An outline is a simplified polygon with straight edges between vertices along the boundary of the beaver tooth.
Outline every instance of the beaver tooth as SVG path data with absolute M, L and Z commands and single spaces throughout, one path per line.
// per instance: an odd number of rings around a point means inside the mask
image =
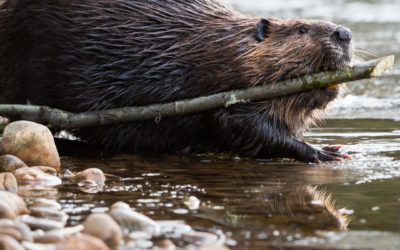
M 331 85 L 333 86 L 329 86 L 328 89 L 333 90 L 338 88 L 338 85 Z

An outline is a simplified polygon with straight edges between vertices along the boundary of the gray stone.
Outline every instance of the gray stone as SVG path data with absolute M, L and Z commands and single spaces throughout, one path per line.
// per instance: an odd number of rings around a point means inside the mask
M 22 161 L 18 158 L 12 155 L 2 155 L 4 156 L 0 156 L 0 172 L 13 172 L 18 169 L 23 167 L 27 167 L 27 165 Z M 1 145 L 1 140 L 0 143 Z

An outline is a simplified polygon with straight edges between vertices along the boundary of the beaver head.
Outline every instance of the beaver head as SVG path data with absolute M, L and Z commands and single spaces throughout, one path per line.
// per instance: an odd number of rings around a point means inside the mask
M 334 70 L 349 65 L 353 56 L 352 34 L 349 29 L 326 21 L 298 19 L 294 20 L 284 20 L 271 18 L 261 20 L 257 25 L 255 35 L 258 44 L 246 56 L 246 64 L 251 70 L 251 85 L 270 83 L 275 83 L 279 81 L 325 70 Z M 306 124 L 318 119 L 329 103 L 339 96 L 341 92 L 341 86 L 335 86 L 305 92 L 264 101 L 264 105 L 275 118 L 283 120 L 291 130 L 299 134 L 303 132 L 301 128 L 307 128 Z

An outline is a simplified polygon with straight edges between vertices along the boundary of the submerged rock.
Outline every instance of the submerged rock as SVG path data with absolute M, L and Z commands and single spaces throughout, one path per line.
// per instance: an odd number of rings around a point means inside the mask
M 118 202 L 112 206 L 111 210 L 108 214 L 120 225 L 123 230 L 125 234 L 135 231 L 141 231 L 149 233 L 157 236 L 160 232 L 160 226 L 154 221 L 148 217 L 140 213 L 134 211 L 130 208 L 128 204 L 122 202 Z
M 100 169 L 94 168 L 90 168 L 78 173 L 73 177 L 72 178 L 74 182 L 79 183 L 90 186 L 100 186 L 104 185 L 105 179 L 106 179 L 104 174 Z
M 0 172 L 13 172 L 18 169 L 20 168 L 27 167 L 27 165 L 22 161 L 18 158 L 12 155 L 2 155 L 4 156 L 0 156 Z M 1 141 L 0 143 L 1 145 Z
M 3 155 L 13 155 L 19 158 L 28 166 L 48 166 L 53 168 L 59 170 L 61 164 L 60 163 L 59 155 L 55 145 L 53 135 L 47 127 L 39 124 L 27 121 L 19 121 L 9 124 L 4 130 L 2 139 L 0 143 L 0 153 Z
M 114 248 L 118 246 L 123 237 L 122 232 L 120 227 L 109 215 L 100 213 L 93 213 L 88 216 L 84 224 L 86 226 L 82 233 L 96 237 L 100 239 L 107 244 L 110 248 Z
M 110 248 L 103 242 L 99 239 L 95 237 L 88 235 L 82 234 L 84 235 L 78 236 L 74 236 L 70 237 L 67 241 L 63 242 L 60 243 L 56 245 L 56 250 L 110 250 Z
M 0 176 L 0 190 L 4 191 L 8 191 L 13 193 L 17 193 L 18 189 L 18 187 L 16 179 L 13 174 L 9 173 L 1 173 Z
M 57 185 L 62 183 L 61 179 L 55 176 L 46 173 L 42 171 L 35 168 L 27 167 L 23 168 L 21 168 L 15 171 L 14 175 L 16 178 L 18 182 L 35 183 L 44 183 L 53 185 Z

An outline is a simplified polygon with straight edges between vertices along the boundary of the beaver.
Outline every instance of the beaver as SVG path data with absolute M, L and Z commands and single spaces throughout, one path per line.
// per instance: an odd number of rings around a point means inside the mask
M 350 63 L 353 55 L 352 34 L 349 29 L 326 21 L 314 20 L 247 17 L 215 0 L 6 0 L 0 7 L 0 103 L 23 104 L 28 100 L 34 105 L 43 105 L 72 112 L 79 112 L 164 103 L 258 85 L 270 85 L 289 78 L 296 77 L 309 73 L 340 68 Z M 162 118 L 158 123 L 153 120 L 130 122 L 107 126 L 82 128 L 72 133 L 96 147 L 166 152 L 196 153 L 207 152 L 229 152 L 247 157 L 268 158 L 293 158 L 305 162 L 335 161 L 350 157 L 338 153 L 339 147 L 329 147 L 318 149 L 303 141 L 303 132 L 322 118 L 322 114 L 329 104 L 339 96 L 344 87 L 323 88 L 262 101 L 236 104 L 229 107 L 180 116 Z

